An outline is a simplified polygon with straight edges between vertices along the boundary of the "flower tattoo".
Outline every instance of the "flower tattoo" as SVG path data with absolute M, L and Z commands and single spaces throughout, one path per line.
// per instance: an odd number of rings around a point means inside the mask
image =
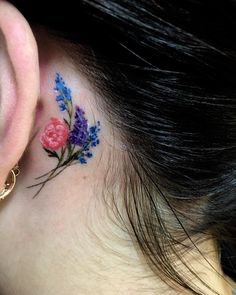
M 62 172 L 68 167 L 74 164 L 86 164 L 89 159 L 93 157 L 93 148 L 97 146 L 100 142 L 98 135 L 100 130 L 100 123 L 98 120 L 94 125 L 90 126 L 85 116 L 85 112 L 78 106 L 73 106 L 71 89 L 67 87 L 63 79 L 59 73 L 57 73 L 55 79 L 56 102 L 58 103 L 59 110 L 65 114 L 62 120 L 53 116 L 42 131 L 40 135 L 40 142 L 44 150 L 48 156 L 56 159 L 57 161 L 55 168 L 44 174 L 36 178 L 37 183 L 28 187 L 29 188 L 40 186 L 34 197 L 38 195 L 46 184 L 48 182 L 54 178 Z
M 44 148 L 48 148 L 55 151 L 59 149 L 65 145 L 68 138 L 69 130 L 68 125 L 57 118 L 51 118 L 51 121 L 48 123 L 44 129 L 43 133 L 41 134 L 40 141 L 42 145 Z

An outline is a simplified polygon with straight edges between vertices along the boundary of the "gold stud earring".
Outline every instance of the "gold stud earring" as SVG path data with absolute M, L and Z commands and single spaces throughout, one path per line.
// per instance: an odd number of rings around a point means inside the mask
M 16 182 L 16 177 L 19 175 L 20 171 L 18 164 L 9 172 L 7 179 L 4 185 L 4 187 L 0 192 L 0 200 L 2 200 L 6 198 L 12 191 L 15 186 Z

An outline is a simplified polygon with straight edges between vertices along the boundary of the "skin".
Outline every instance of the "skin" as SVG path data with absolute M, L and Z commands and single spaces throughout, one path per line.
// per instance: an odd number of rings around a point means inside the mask
M 118 162 L 124 155 L 119 137 L 106 120 L 103 111 L 97 106 L 97 97 L 88 82 L 74 67 L 63 51 L 55 42 L 43 34 L 36 40 L 29 25 L 19 11 L 5 1 L 0 1 L 0 28 L 6 42 L 0 48 L 1 75 L 0 84 L 1 107 L 0 184 L 2 188 L 10 168 L 19 162 L 21 171 L 14 192 L 0 204 L 0 295 L 25 295 L 102 294 L 106 295 L 121 294 L 162 294 L 164 289 L 169 294 L 185 294 L 182 290 L 172 291 L 159 279 L 153 276 L 128 234 L 112 221 L 111 216 L 115 221 L 115 215 L 103 201 L 104 193 L 109 198 L 110 191 L 104 185 L 104 178 L 110 165 L 110 156 Z M 102 128 L 100 136 L 101 143 L 94 151 L 94 156 L 87 165 L 73 165 L 45 186 L 40 195 L 33 199 L 34 189 L 25 188 L 35 182 L 34 178 L 55 167 L 55 159 L 48 157 L 39 142 L 39 133 L 52 116 L 62 116 L 55 101 L 54 78 L 56 72 L 60 72 L 72 91 L 73 102 L 84 109 L 88 121 L 100 120 Z M 197 253 L 185 256 L 197 272 L 213 287 L 224 295 L 231 294 L 231 287 L 209 267 Z M 218 271 L 221 272 L 214 241 L 210 240 L 200 246 L 206 255 Z M 205 294 L 213 294 L 205 289 Z M 115 172 L 120 172 L 118 167 Z

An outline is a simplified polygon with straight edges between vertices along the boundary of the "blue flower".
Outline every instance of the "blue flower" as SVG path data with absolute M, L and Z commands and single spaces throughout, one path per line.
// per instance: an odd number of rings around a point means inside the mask
M 63 79 L 60 75 L 59 73 L 56 74 L 55 83 L 55 88 L 53 88 L 57 91 L 58 95 L 56 97 L 56 101 L 59 102 L 59 107 L 61 111 L 67 110 L 66 109 L 67 103 L 69 100 L 70 102 L 72 98 L 71 93 L 71 89 L 67 87 L 66 87 L 65 83 Z M 63 102 L 64 104 L 65 105 L 61 107 L 61 104 Z
M 81 164 L 87 164 L 87 162 L 85 158 L 83 157 L 79 157 L 78 160 Z
M 76 106 L 76 110 L 74 119 L 75 119 L 73 128 L 70 132 L 69 137 L 69 142 L 72 144 L 77 145 L 82 147 L 86 142 L 87 140 L 87 130 L 88 126 L 87 121 L 84 116 L 84 112 L 81 108 L 77 107 Z
M 64 99 L 63 95 L 59 94 L 61 95 L 56 96 L 56 101 L 64 101 Z
M 89 136 L 91 147 L 96 147 L 100 142 L 100 140 L 98 138 L 98 133 L 100 130 L 100 121 L 98 121 L 96 125 L 90 127 L 89 130 Z
M 59 105 L 60 112 L 61 111 L 65 111 L 66 110 L 66 106 L 62 101 Z
M 85 153 L 83 152 L 77 156 L 76 160 L 78 160 L 80 164 L 87 164 L 87 159 L 91 158 L 93 155 L 91 152 Z
M 86 155 L 87 158 L 90 158 L 94 155 L 90 152 L 88 152 Z

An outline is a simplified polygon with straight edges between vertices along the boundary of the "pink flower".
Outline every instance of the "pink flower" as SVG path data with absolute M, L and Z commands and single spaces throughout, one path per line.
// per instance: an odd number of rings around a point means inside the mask
M 40 137 L 40 141 L 43 146 L 43 147 L 52 149 L 53 150 L 57 150 L 65 145 L 66 142 L 68 137 L 69 131 L 68 125 L 57 118 L 51 118 L 50 122 L 46 125 Z

